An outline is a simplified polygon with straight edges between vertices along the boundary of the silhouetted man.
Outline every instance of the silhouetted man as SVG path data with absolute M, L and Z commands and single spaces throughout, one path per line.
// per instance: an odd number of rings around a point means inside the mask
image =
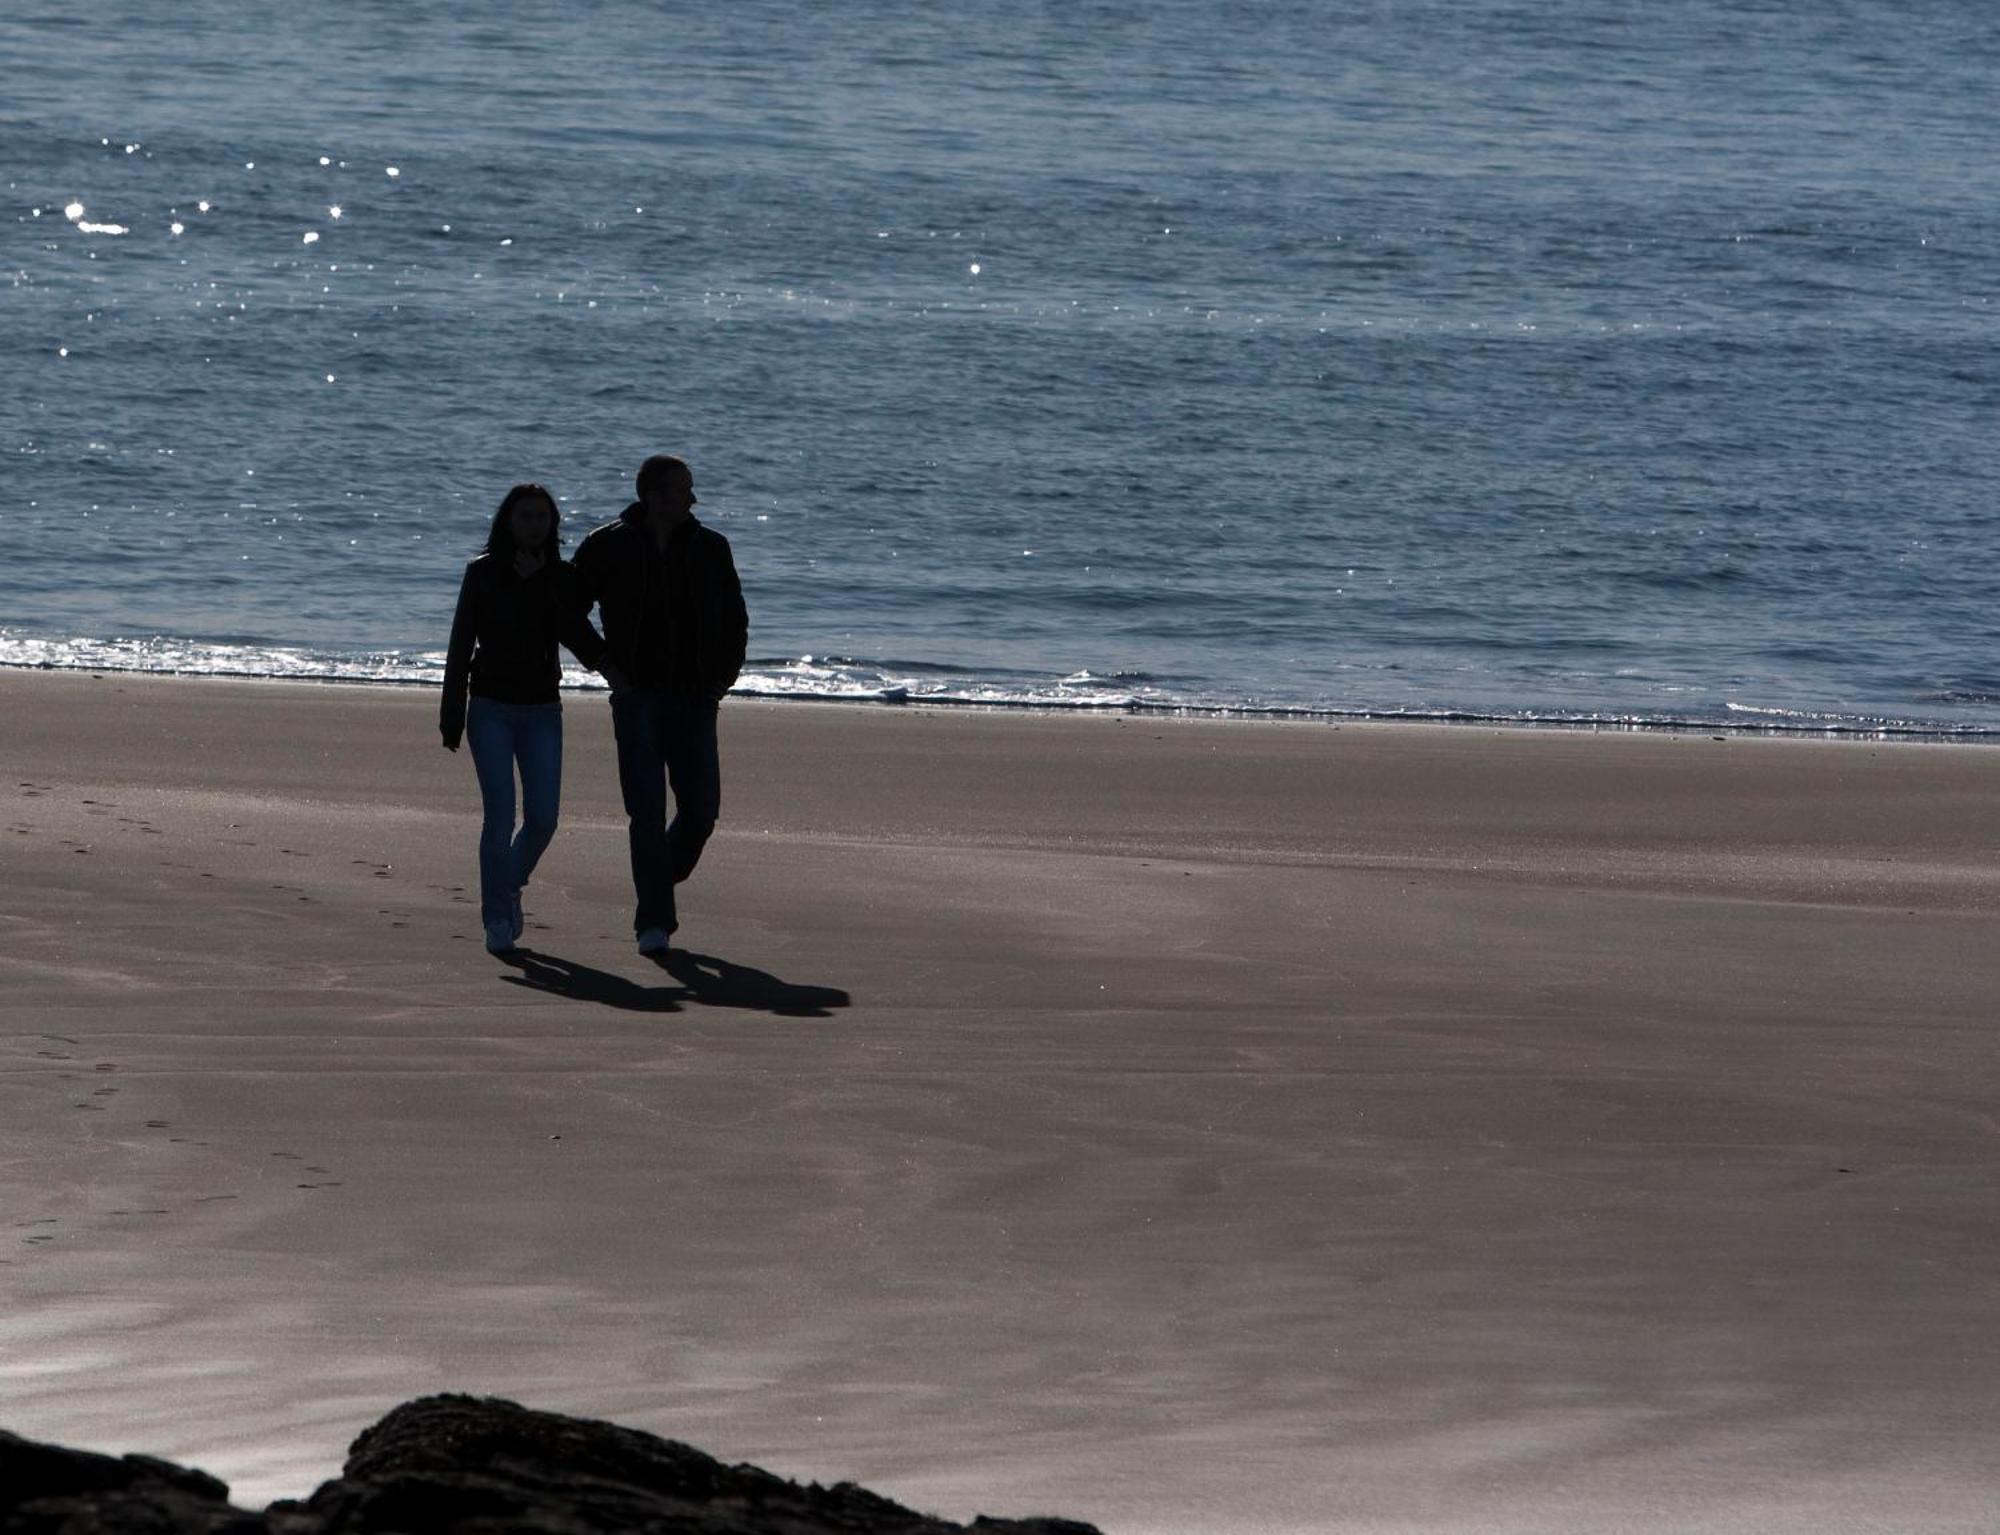
M 716 725 L 719 702 L 738 676 L 747 650 L 747 615 L 729 542 L 695 519 L 691 471 L 679 457 L 660 455 L 647 459 L 637 475 L 638 500 L 586 537 L 574 557 L 584 614 L 597 604 L 603 629 L 602 650 L 579 657 L 610 683 L 621 790 L 629 822 L 630 857 L 636 896 L 634 927 L 641 954 L 664 955 L 676 927 L 675 886 L 692 872 L 715 825 L 720 799 Z M 675 802 L 671 825 L 666 814 L 669 785 Z

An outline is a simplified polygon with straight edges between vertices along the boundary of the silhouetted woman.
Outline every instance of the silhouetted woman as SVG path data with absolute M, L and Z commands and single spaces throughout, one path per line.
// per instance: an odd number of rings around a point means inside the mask
M 574 649 L 597 639 L 572 597 L 572 572 L 561 556 L 558 509 L 553 496 L 540 484 L 524 483 L 509 489 L 494 517 L 483 552 L 469 563 L 462 581 L 447 654 L 440 722 L 444 747 L 456 752 L 462 735 L 468 740 L 485 810 L 479 847 L 481 913 L 487 951 L 500 954 L 516 947 L 523 930 L 522 892 L 558 825 L 562 760 L 559 641 Z M 519 769 L 522 821 L 515 827 L 515 775 Z

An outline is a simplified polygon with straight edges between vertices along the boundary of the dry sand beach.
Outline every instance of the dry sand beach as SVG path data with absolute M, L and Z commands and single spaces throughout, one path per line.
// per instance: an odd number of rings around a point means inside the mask
M 608 724 L 600 697 L 570 700 L 564 825 L 530 894 L 529 954 L 509 965 L 482 952 L 472 894 L 478 801 L 468 762 L 438 749 L 430 692 L 0 672 L 0 1424 L 25 1435 L 203 1465 L 253 1505 L 330 1475 L 352 1433 L 410 1394 L 465 1389 L 627 1422 L 795 1477 L 848 1478 L 952 1517 L 1058 1511 L 1123 1535 L 1157 1531 L 1990 1530 L 1999 1493 L 2000 752 L 1931 746 L 924 712 L 731 702 L 723 712 L 724 823 L 684 901 L 682 951 L 664 969 L 636 955 Z

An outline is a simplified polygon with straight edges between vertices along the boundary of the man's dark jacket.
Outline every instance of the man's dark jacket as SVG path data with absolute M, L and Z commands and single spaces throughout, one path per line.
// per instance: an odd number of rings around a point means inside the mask
M 639 503 L 633 503 L 618 518 L 592 531 L 578 548 L 573 561 L 578 599 L 585 616 L 593 603 L 599 607 L 603 636 L 601 650 L 576 652 L 585 665 L 596 669 L 609 660 L 639 687 L 719 700 L 737 679 L 747 652 L 747 614 L 729 543 L 724 536 L 691 517 L 669 536 L 664 554 L 656 548 Z

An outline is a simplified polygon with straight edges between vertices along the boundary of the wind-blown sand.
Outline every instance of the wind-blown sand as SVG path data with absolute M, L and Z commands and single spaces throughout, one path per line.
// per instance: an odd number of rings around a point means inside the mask
M 462 1389 L 627 1422 L 795 1477 L 850 1478 L 951 1517 L 1057 1510 L 1117 1534 L 1297 1530 L 1988 1530 L 2000 1485 L 1992 1428 L 2000 1419 L 2000 752 L 1971 748 L 968 714 L 732 702 L 724 708 L 724 824 L 683 900 L 682 956 L 663 970 L 632 951 L 623 834 L 602 698 L 571 699 L 564 825 L 529 896 L 531 957 L 509 966 L 478 944 L 471 764 L 438 748 L 428 692 L 0 672 L 0 1424 L 31 1437 L 167 1456 L 225 1476 L 241 1503 L 308 1491 L 359 1428 L 408 1395 Z

